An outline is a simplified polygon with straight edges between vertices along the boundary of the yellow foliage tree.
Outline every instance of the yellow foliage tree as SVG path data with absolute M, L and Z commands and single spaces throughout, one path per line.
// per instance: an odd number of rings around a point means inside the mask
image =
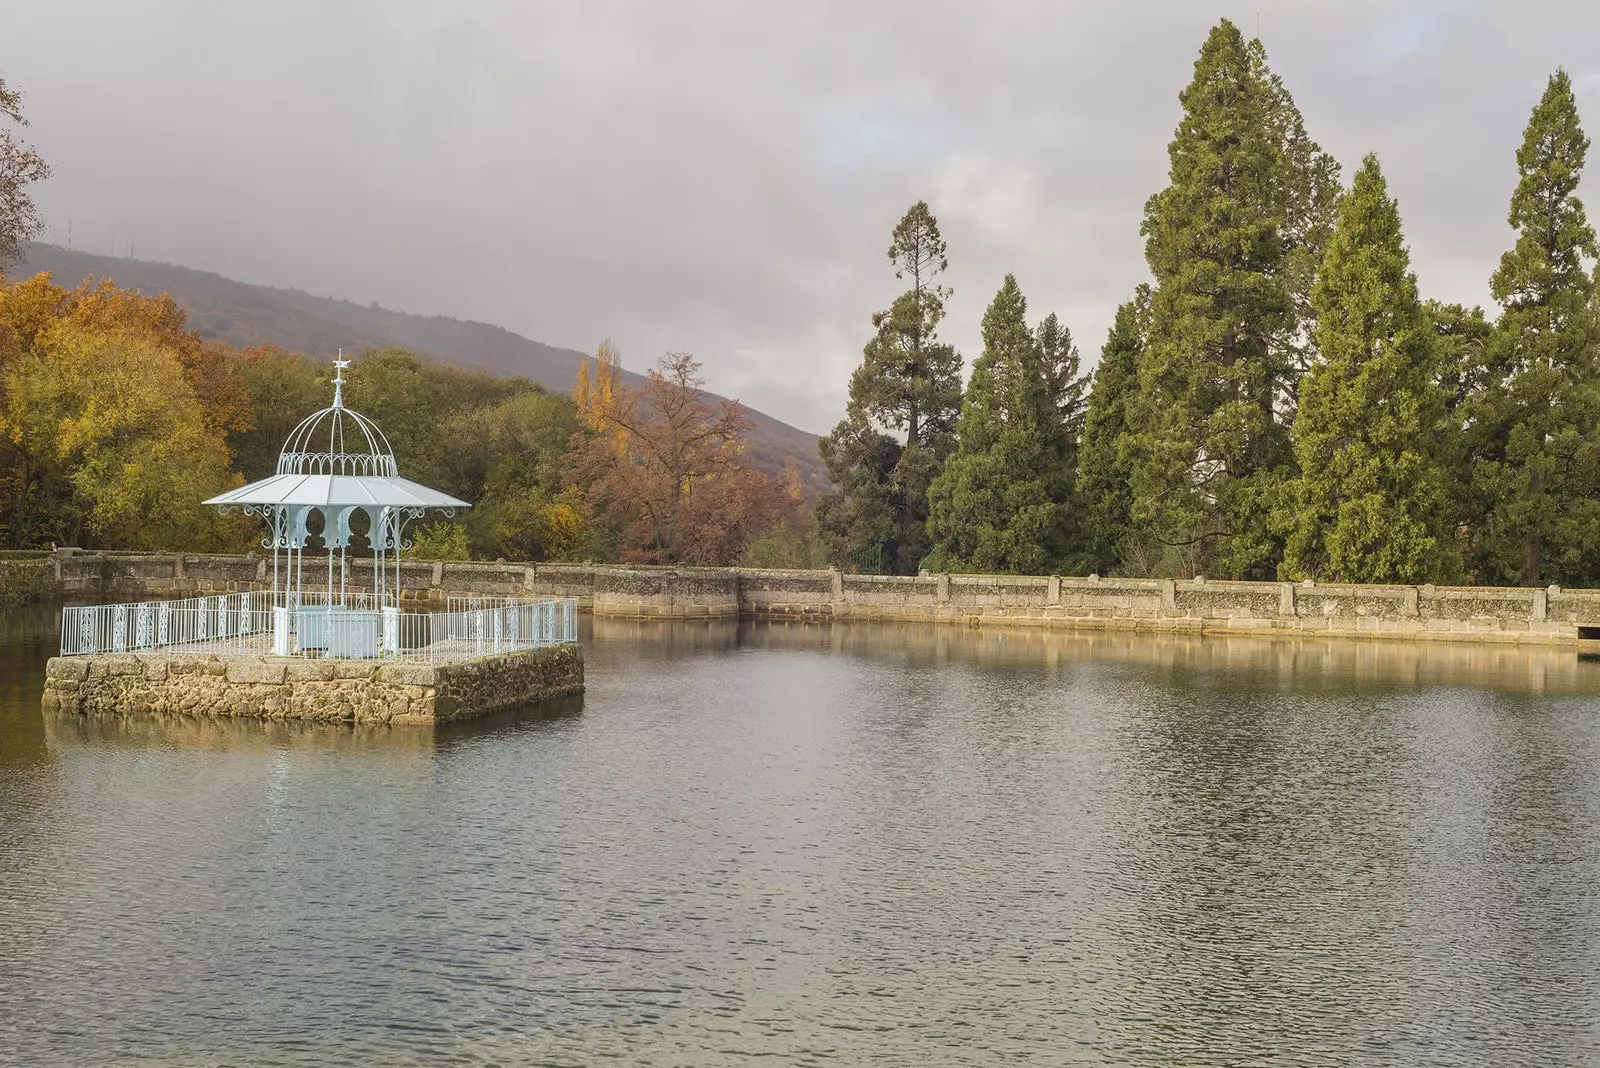
M 149 549 L 205 547 L 230 538 L 198 502 L 238 480 L 229 473 L 229 453 L 186 378 L 178 354 L 144 334 L 101 330 L 71 318 L 58 320 L 38 331 L 26 353 L 8 360 L 0 374 L 0 434 L 20 460 L 24 491 L 42 506 L 57 539 L 79 544 L 87 531 L 101 544 Z
M 581 364 L 573 398 L 581 420 L 594 431 L 604 432 L 615 427 L 610 418 L 616 407 L 621 374 L 620 351 L 609 338 L 601 342 L 593 359 L 585 358 Z M 591 361 L 595 369 L 592 381 L 590 374 Z

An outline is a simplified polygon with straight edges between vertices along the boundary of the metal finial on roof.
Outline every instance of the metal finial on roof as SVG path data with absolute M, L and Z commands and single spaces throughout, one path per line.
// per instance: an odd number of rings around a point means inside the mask
M 333 381 L 335 391 L 332 408 L 342 408 L 342 386 L 344 382 L 341 371 L 350 365 L 351 361 L 342 358 L 342 347 L 339 351 L 339 357 L 333 361 L 333 365 L 336 369 L 336 375 Z

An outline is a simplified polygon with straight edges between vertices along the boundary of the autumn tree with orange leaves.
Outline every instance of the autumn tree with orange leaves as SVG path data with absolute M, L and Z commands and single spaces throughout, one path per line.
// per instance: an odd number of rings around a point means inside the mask
M 751 542 L 773 526 L 784 512 L 789 498 L 780 482 L 743 465 L 744 435 L 753 425 L 738 402 L 707 397 L 700 363 L 687 353 L 669 353 L 661 358 L 642 386 L 632 387 L 613 379 L 608 398 L 589 390 L 585 415 L 598 432 L 575 435 L 571 464 L 572 477 L 585 489 L 585 503 L 593 524 L 613 533 L 616 555 L 631 562 L 721 565 L 738 562 Z

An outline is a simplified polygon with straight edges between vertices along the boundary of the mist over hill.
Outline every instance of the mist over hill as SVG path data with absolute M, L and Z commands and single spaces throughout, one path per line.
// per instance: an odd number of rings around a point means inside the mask
M 400 347 L 428 355 L 446 364 L 505 376 L 520 375 L 554 391 L 570 394 L 584 353 L 537 342 L 500 327 L 476 321 L 413 314 L 287 289 L 255 285 L 176 265 L 98 255 L 37 243 L 27 246 L 25 260 L 10 273 L 16 279 L 46 270 L 58 284 L 73 286 L 88 277 L 105 278 L 149 296 L 167 292 L 188 314 L 190 326 L 206 337 L 241 347 L 268 344 L 330 358 L 337 350 L 358 351 L 369 348 Z M 750 435 L 748 455 L 753 467 L 779 477 L 791 459 L 811 493 L 828 487 L 827 472 L 819 457 L 816 436 L 747 407 L 755 427 Z M 644 380 L 640 373 L 624 370 L 624 379 L 636 383 Z

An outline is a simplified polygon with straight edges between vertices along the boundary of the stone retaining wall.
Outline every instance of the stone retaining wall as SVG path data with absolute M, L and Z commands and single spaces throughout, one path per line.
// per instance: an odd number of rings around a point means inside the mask
M 60 585 L 51 556 L 46 553 L 8 552 L 0 554 L 0 609 L 53 599 Z
M 443 665 L 265 657 L 219 659 L 211 656 L 149 653 L 51 658 L 47 665 L 43 704 L 46 711 L 100 715 L 178 714 L 377 724 L 440 724 L 583 691 L 583 659 L 578 645 L 563 645 Z
M 592 568 L 587 586 L 571 569 L 550 577 L 542 565 L 536 568 L 535 591 L 575 595 L 600 618 L 729 618 L 837 620 L 1208 634 L 1289 632 L 1332 636 L 1478 640 L 1556 644 L 1576 644 L 1582 628 L 1600 628 L 1600 591 L 1344 585 L 1006 576 L 928 575 L 913 577 L 843 575 L 837 571 L 691 570 Z
M 581 609 L 612 618 L 859 620 L 1191 633 L 1294 632 L 1356 637 L 1429 638 L 1571 644 L 1580 640 L 1579 627 L 1600 629 L 1600 592 L 1547 589 L 1337 585 L 1187 580 L 941 575 L 906 577 L 851 575 L 828 571 L 630 567 L 565 563 L 407 562 L 401 566 L 403 597 L 415 603 L 438 602 L 451 595 L 515 595 L 533 593 L 576 597 Z M 257 589 L 271 584 L 270 557 L 83 554 L 64 549 L 51 558 L 61 595 L 116 601 Z M 304 580 L 312 588 L 326 574 L 308 556 Z M 357 562 L 350 581 L 355 588 L 368 583 L 369 569 Z

